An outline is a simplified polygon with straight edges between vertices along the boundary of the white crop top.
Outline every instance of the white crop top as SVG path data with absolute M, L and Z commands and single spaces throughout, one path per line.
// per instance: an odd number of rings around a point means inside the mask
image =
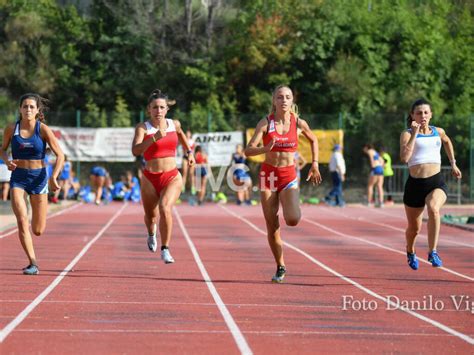
M 433 133 L 426 135 L 418 133 L 415 139 L 414 151 L 411 157 L 408 161 L 408 167 L 421 164 L 432 163 L 437 164 L 441 164 L 441 140 L 439 134 L 435 126 L 429 126 Z M 411 128 L 407 130 L 411 133 Z

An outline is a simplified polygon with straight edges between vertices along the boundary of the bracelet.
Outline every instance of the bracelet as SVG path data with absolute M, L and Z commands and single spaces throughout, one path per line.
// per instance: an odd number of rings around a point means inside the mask
M 189 150 L 185 153 L 188 155 L 193 154 L 193 151 L 191 150 Z
M 314 160 L 311 162 L 319 164 L 319 161 L 318 160 Z
M 455 165 L 456 163 L 456 159 L 454 159 L 450 161 L 451 166 L 452 165 Z
M 156 139 L 154 135 L 152 137 L 153 142 L 155 143 L 156 141 Z

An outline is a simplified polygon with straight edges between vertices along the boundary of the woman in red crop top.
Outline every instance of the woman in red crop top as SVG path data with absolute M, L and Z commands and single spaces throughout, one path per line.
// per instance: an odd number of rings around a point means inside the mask
M 142 202 L 145 214 L 144 219 L 148 234 L 147 243 L 150 251 L 157 252 L 157 242 L 156 238 L 158 214 L 159 214 L 159 230 L 161 238 L 161 258 L 166 264 L 175 262 L 169 250 L 172 226 L 172 208 L 180 196 L 183 180 L 176 166 L 176 148 L 179 141 L 185 149 L 188 156 L 188 164 L 193 166 L 195 162 L 191 150 L 179 121 L 165 118 L 169 107 L 175 103 L 159 90 L 154 90 L 148 98 L 147 110 L 150 117 L 148 121 L 138 124 L 135 129 L 135 134 L 132 145 L 132 152 L 134 156 L 144 155 L 146 164 L 143 172 L 144 176 L 141 182 L 141 190 Z
M 306 181 L 310 181 L 314 184 L 320 184 L 322 180 L 318 165 L 318 144 L 317 139 L 305 121 L 299 118 L 293 100 L 293 94 L 290 88 L 286 86 L 278 86 L 274 91 L 272 97 L 272 107 L 270 115 L 259 122 L 254 133 L 245 150 L 247 156 L 265 154 L 265 159 L 262 165 L 259 178 L 260 182 L 262 208 L 266 222 L 268 241 L 277 265 L 277 272 L 272 278 L 272 282 L 281 283 L 285 275 L 286 271 L 283 255 L 278 214 L 279 206 L 281 202 L 285 221 L 288 226 L 296 226 L 301 218 L 299 199 L 298 181 L 295 168 L 294 153 L 297 149 L 298 143 L 298 132 L 300 132 L 311 142 L 312 164 Z M 262 140 L 264 146 L 258 146 Z
M 203 152 L 202 148 L 199 144 L 195 149 L 195 161 L 196 165 L 195 169 L 196 175 L 195 177 L 196 189 L 198 192 L 198 205 L 202 205 L 204 198 L 206 194 L 207 177 L 209 168 L 208 163 L 207 154 Z

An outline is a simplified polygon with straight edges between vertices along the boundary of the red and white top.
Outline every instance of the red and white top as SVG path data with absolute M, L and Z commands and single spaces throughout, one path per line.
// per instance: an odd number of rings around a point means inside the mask
M 205 155 L 200 152 L 197 152 L 195 155 L 195 160 L 196 164 L 203 164 L 207 163 L 207 159 Z
M 295 115 L 291 112 L 290 121 L 290 127 L 288 133 L 280 135 L 276 130 L 275 125 L 275 121 L 273 113 L 267 118 L 268 122 L 268 128 L 267 133 L 263 137 L 263 144 L 266 145 L 273 139 L 275 139 L 275 143 L 271 150 L 273 152 L 293 152 L 297 151 L 298 145 L 297 122 Z
M 178 137 L 176 132 L 176 128 L 172 119 L 166 119 L 167 127 L 166 132 L 166 136 L 158 140 L 154 143 L 144 152 L 143 156 L 146 161 L 154 159 L 170 157 L 175 157 L 178 143 Z M 146 130 L 146 134 L 144 140 L 151 139 L 154 134 L 159 130 L 152 126 L 148 120 L 145 123 Z

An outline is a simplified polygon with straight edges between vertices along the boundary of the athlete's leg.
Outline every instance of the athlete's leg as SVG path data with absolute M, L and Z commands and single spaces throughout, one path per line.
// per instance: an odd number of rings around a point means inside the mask
M 31 227 L 32 231 L 36 236 L 40 236 L 44 232 L 46 225 L 46 218 L 47 214 L 48 206 L 47 194 L 31 194 L 30 197 L 30 202 L 32 210 L 32 216 Z
M 105 176 L 97 176 L 96 179 L 97 189 L 96 194 L 96 198 L 95 203 L 99 205 L 102 197 L 103 189 L 105 182 Z
M 282 243 L 280 232 L 280 228 L 278 216 L 279 205 L 279 201 L 278 192 L 275 191 L 273 192 L 269 190 L 261 190 L 261 200 L 262 208 L 264 216 L 266 222 L 267 232 L 267 238 L 272 252 L 275 260 L 278 266 L 282 266 L 285 265 L 283 256 Z
M 10 189 L 10 185 L 9 182 L 2 182 L 2 199 L 3 201 L 7 201 L 8 199 Z
M 368 204 L 372 203 L 373 199 L 373 189 L 375 182 L 375 178 L 377 178 L 373 175 L 369 175 L 368 183 L 367 188 L 367 192 Z
M 416 208 L 405 205 L 405 211 L 407 219 L 408 225 L 405 232 L 406 240 L 406 248 L 407 252 L 411 253 L 415 253 L 415 246 L 416 238 L 421 231 L 422 223 L 422 219 L 424 207 Z
M 191 166 L 189 166 L 189 172 L 191 183 L 191 194 L 194 195 L 195 193 L 195 178 L 196 180 L 195 171 L 195 166 L 193 165 Z
M 283 214 L 285 221 L 288 226 L 296 226 L 299 222 L 301 218 L 301 213 L 299 197 L 299 189 L 297 187 L 284 190 L 279 193 L 279 197 L 282 205 Z
M 185 192 L 188 178 L 189 168 L 188 160 L 187 159 L 183 159 L 182 162 L 182 176 L 183 182 L 182 187 L 182 191 Z
M 202 203 L 204 200 L 206 192 L 207 179 L 207 175 L 201 177 L 201 183 L 200 190 L 198 193 L 198 201 Z
M 444 191 L 440 189 L 435 189 L 425 198 L 428 214 L 428 237 L 429 251 L 436 250 L 438 242 L 439 237 L 440 225 L 440 209 L 446 201 L 447 197 Z
M 384 176 L 382 175 L 378 175 L 377 178 L 376 182 L 376 186 L 378 193 L 379 204 L 382 205 L 383 205 L 384 199 L 384 192 L 383 188 Z
M 173 222 L 172 215 L 172 209 L 178 199 L 180 195 L 183 182 L 180 174 L 178 173 L 163 189 L 161 192 L 161 195 L 159 203 L 159 210 L 160 216 L 159 227 L 161 238 L 162 246 L 169 246 L 171 235 Z
M 159 197 L 156 190 L 152 184 L 144 174 L 141 181 L 141 193 L 142 203 L 144 210 L 144 222 L 147 229 L 148 235 L 153 235 L 156 231 L 158 208 Z
M 26 193 L 23 189 L 13 188 L 11 191 L 11 200 L 12 208 L 16 218 L 18 227 L 19 234 L 19 238 L 22 246 L 29 260 L 30 264 L 36 265 L 36 258 L 33 245 L 32 237 L 30 233 L 28 215 L 27 204 L 25 199 Z

